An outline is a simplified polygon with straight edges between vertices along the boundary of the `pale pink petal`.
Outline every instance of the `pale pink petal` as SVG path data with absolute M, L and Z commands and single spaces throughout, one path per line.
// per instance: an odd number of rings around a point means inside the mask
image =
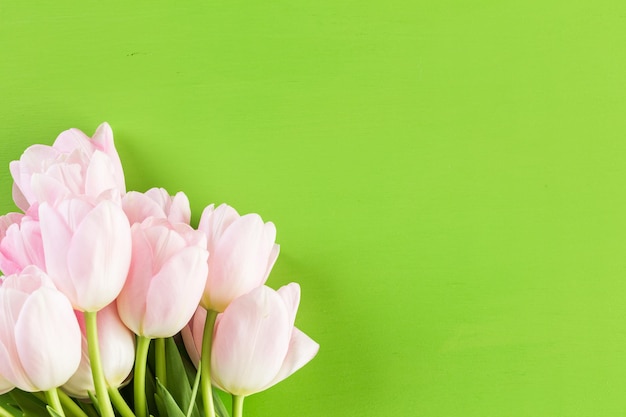
M 29 205 L 33 203 L 36 199 L 31 187 L 31 178 L 34 173 L 38 173 L 45 172 L 48 167 L 49 161 L 53 161 L 59 154 L 58 151 L 49 146 L 43 145 L 33 145 L 26 149 L 18 161 L 12 161 L 10 164 L 10 171 L 13 178 L 22 195 Z M 16 201 L 21 209 L 26 209 L 22 206 L 23 202 L 18 195 Z M 14 192 L 14 199 L 17 194 Z
M 45 263 L 39 222 L 31 220 L 29 217 L 24 217 L 19 224 L 13 224 L 6 232 L 6 234 L 0 242 L 0 269 L 7 275 L 19 272 L 28 265 L 35 265 L 42 269 L 45 269 Z
M 264 284 L 266 282 L 273 267 L 275 263 L 280 252 L 280 245 L 278 244 L 274 244 L 271 251 L 268 259 L 268 263 L 266 272 L 263 281 Z
M 223 204 L 219 206 L 215 209 L 213 203 L 204 209 L 199 223 L 198 230 L 201 230 L 207 234 L 209 254 L 214 250 L 215 244 L 220 240 L 224 231 L 240 217 L 236 210 L 230 206 Z
M 4 394 L 10 391 L 16 387 L 9 381 L 5 379 L 0 374 L 0 395 Z M 2 348 L 0 345 L 0 354 L 2 354 Z
M 15 224 L 19 224 L 24 216 L 24 214 L 12 212 L 2 216 L 0 216 L 0 241 L 5 235 L 7 230 L 11 225 Z
M 171 198 L 167 191 L 163 188 L 153 187 L 145 192 L 145 196 L 153 201 L 165 212 L 171 202 Z
M 60 133 L 52 145 L 54 149 L 60 152 L 68 154 L 76 150 L 79 150 L 89 155 L 93 153 L 95 149 L 87 135 L 80 130 L 75 128 L 72 128 Z
M 277 292 L 283 300 L 289 314 L 290 325 L 293 326 L 295 321 L 296 316 L 300 301 L 300 295 L 301 293 L 299 284 L 293 282 L 278 289 Z
M 208 269 L 207 262 L 208 252 L 204 249 L 196 246 L 192 246 L 184 249 L 168 259 L 161 269 L 152 279 L 147 296 L 148 301 L 141 335 L 153 338 L 171 337 L 180 331 L 189 321 L 199 303 L 205 283 Z
M 72 191 L 63 183 L 52 177 L 40 174 L 34 174 L 32 177 L 32 188 L 38 202 L 45 202 L 52 205 L 57 205 L 59 201 L 79 194 Z
M 117 313 L 117 306 L 113 303 L 97 312 L 98 341 L 105 378 L 110 387 L 119 387 L 126 380 L 133 367 L 135 356 L 134 344 L 135 340 L 134 334 L 122 323 Z M 78 369 L 61 388 L 73 397 L 84 399 L 89 397 L 88 393 L 95 391 L 88 353 L 88 348 L 84 325 L 84 313 L 75 311 L 82 333 L 81 347 L 82 353 L 81 362 Z
M 14 182 L 12 186 L 12 197 L 14 202 L 16 206 L 25 212 L 29 209 L 30 205 L 30 204 L 20 189 L 17 183 Z
M 278 374 L 287 353 L 291 331 L 285 304 L 277 293 L 267 287 L 260 287 L 233 301 L 225 311 L 216 327 L 212 353 L 212 377 L 216 383 L 230 393 L 237 395 L 250 395 L 263 389 Z
M 76 299 L 76 292 L 72 283 L 69 279 L 69 272 L 67 268 L 67 248 L 69 247 L 72 237 L 72 231 L 60 213 L 47 203 L 42 203 L 39 208 L 39 213 L 42 241 L 45 258 L 46 270 L 48 274 L 54 282 L 57 288 L 72 300 Z
M 207 283 L 208 296 L 211 303 L 211 307 L 217 311 L 222 311 L 234 299 L 263 284 L 266 276 L 268 258 L 273 249 L 273 242 L 269 241 L 268 236 L 271 236 L 271 228 L 267 229 L 259 216 L 255 214 L 248 214 L 240 218 L 229 226 L 213 250 L 209 259 L 209 277 Z
M 122 207 L 128 218 L 131 225 L 136 223 L 140 223 L 149 217 L 165 217 L 165 214 L 160 206 L 155 201 L 144 194 L 135 191 L 131 191 L 124 195 L 122 199 Z
M 179 192 L 172 198 L 169 210 L 168 220 L 173 223 L 178 222 L 188 224 L 190 223 L 191 213 L 190 204 L 187 196 L 183 192 Z
M 95 147 L 109 156 L 113 164 L 117 187 L 121 193 L 125 193 L 125 182 L 123 170 L 120 158 L 114 144 L 113 133 L 109 124 L 104 121 L 97 129 L 92 138 L 92 143 Z
M 144 313 L 146 309 L 146 295 L 150 286 L 150 282 L 153 273 L 152 264 L 152 260 L 154 256 L 152 247 L 139 223 L 137 223 L 131 228 L 132 240 L 132 257 L 127 279 L 122 290 L 117 299 L 117 306 L 120 317 L 127 327 L 129 327 L 134 333 L 138 334 L 142 331 Z
M 84 311 L 97 311 L 113 301 L 119 294 L 124 284 L 130 265 L 132 244 L 131 243 L 130 226 L 126 216 L 120 207 L 108 201 L 102 201 L 91 211 L 87 214 L 75 231 L 67 255 L 67 260 L 70 277 L 76 290 L 77 298 L 75 308 Z
M 87 168 L 85 175 L 85 194 L 91 196 L 96 197 L 105 191 L 118 188 L 114 174 L 114 170 L 113 163 L 107 155 L 100 151 L 95 151 Z
M 79 163 L 73 163 L 69 162 L 63 163 L 57 163 L 50 166 L 46 171 L 39 173 L 34 173 L 31 179 L 31 185 L 38 201 L 51 201 L 49 200 L 45 200 L 40 196 L 49 194 L 40 183 L 39 183 L 34 180 L 38 177 L 50 178 L 61 184 L 68 190 L 69 194 L 79 195 L 84 193 L 84 179 L 83 166 Z
M 203 307 L 198 306 L 192 318 L 186 326 L 181 331 L 181 333 L 186 350 L 190 358 L 196 367 L 198 366 L 200 359 L 202 341 L 207 312 Z
M 165 219 L 148 218 L 141 224 L 147 239 L 149 241 L 153 251 L 152 265 L 152 270 L 153 274 L 159 271 L 170 258 L 188 246 L 183 236 L 179 233 L 172 229 L 170 223 Z M 187 229 L 192 229 L 188 225 Z
M 80 331 L 70 303 L 62 294 L 51 288 L 41 288 L 32 294 L 24 304 L 15 326 L 15 338 L 20 360 L 25 371 L 34 386 L 40 391 L 49 390 L 65 383 L 77 369 L 80 361 L 81 352 L 80 347 Z
M 266 389 L 280 382 L 301 368 L 311 360 L 317 353 L 319 349 L 319 344 L 312 340 L 312 339 L 297 328 L 293 328 L 292 334 L 287 355 L 279 372 L 270 383 L 262 389 Z

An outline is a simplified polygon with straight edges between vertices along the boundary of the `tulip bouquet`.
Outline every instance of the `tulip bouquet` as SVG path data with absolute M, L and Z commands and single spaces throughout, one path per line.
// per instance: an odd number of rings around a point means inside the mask
M 181 191 L 172 197 L 165 189 L 153 188 L 146 192 L 126 191 L 124 174 L 108 123 L 100 125 L 91 139 L 76 128 L 61 133 L 52 146 L 32 145 L 10 166 L 15 204 L 24 212 L 0 216 L 0 366 L 0 417 L 18 416 L 87 417 L 145 417 L 149 416 L 200 417 L 229 416 L 221 397 L 232 395 L 232 417 L 242 416 L 244 398 L 273 386 L 306 364 L 316 355 L 319 345 L 293 325 L 300 300 L 300 286 L 294 282 L 276 290 L 264 285 L 279 253 L 274 225 L 255 214 L 240 215 L 229 205 L 210 205 L 203 210 L 197 229 L 190 225 L 191 212 L 188 199 Z

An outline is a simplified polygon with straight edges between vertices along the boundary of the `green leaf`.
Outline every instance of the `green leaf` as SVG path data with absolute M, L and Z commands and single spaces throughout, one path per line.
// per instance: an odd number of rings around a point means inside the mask
M 165 387 L 164 387 L 157 378 L 156 382 L 157 386 L 157 392 L 155 396 L 155 399 L 160 410 L 160 417 L 186 417 L 184 413 L 180 408 L 172 396 Z
M 49 416 L 48 412 L 46 408 L 47 404 L 36 397 L 34 394 L 25 392 L 18 389 L 13 389 L 10 393 L 11 397 L 16 405 L 22 410 L 22 417 L 36 417 Z
M 82 410 L 90 417 L 99 417 L 99 413 L 95 407 L 92 403 L 85 402 L 83 401 L 79 401 L 78 403 Z
M 218 417 L 230 417 L 228 412 L 225 407 L 221 397 L 219 394 L 218 390 L 214 387 L 213 386 L 212 393 L 214 402 L 214 406 L 216 413 Z
M 94 393 L 90 391 L 87 392 L 93 408 L 95 409 L 98 415 L 100 415 L 100 411 L 99 404 L 98 400 Z
M 0 396 L 0 407 L 10 414 L 16 417 L 22 417 L 22 411 L 18 408 L 15 407 L 15 400 L 14 402 L 9 392 L 4 394 Z
M 146 372 L 146 382 L 145 386 L 146 394 L 146 400 L 148 405 L 148 409 L 149 413 L 159 416 L 158 409 L 158 405 L 155 401 L 156 387 L 155 381 L 156 379 L 150 367 L 147 367 Z
M 171 395 L 181 410 L 188 410 L 192 399 L 192 389 L 184 364 L 181 354 L 172 337 L 165 340 L 165 351 L 167 375 L 168 382 L 167 387 Z M 200 413 L 198 407 L 194 404 L 191 417 L 200 417 Z
M 58 413 L 58 412 L 48 405 L 47 407 L 46 405 L 47 410 L 51 417 L 63 417 L 62 415 Z

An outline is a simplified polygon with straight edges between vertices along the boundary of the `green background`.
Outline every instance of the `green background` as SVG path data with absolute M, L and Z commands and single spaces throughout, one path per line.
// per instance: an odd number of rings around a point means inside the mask
M 319 354 L 310 364 L 276 387 L 245 400 L 249 416 L 622 416 L 626 414 L 626 48 L 626 3 L 618 0 L 593 1 L 366 1 L 63 1 L 36 3 L 0 1 L 0 209 L 11 212 L 9 164 L 31 143 L 51 143 L 60 131 L 76 126 L 91 135 L 101 121 L 110 122 L 126 172 L 128 188 L 142 191 L 154 185 L 187 192 L 196 223 L 205 204 L 227 202 L 243 213 L 256 212 L 277 225 L 281 254 L 268 283 L 275 288 L 292 280 L 301 283 L 303 294 L 297 325 L 322 345 Z

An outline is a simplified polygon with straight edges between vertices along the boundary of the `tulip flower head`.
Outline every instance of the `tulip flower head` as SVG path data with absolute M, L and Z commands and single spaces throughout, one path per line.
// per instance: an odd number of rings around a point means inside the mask
M 109 387 L 117 388 L 127 381 L 134 364 L 135 354 L 135 336 L 120 320 L 115 303 L 111 303 L 97 313 L 97 325 L 99 348 L 105 379 Z M 88 393 L 95 391 L 93 377 L 89 359 L 84 312 L 74 311 L 81 331 L 81 348 L 82 352 L 80 365 L 77 370 L 72 376 L 62 387 L 65 392 L 76 398 L 88 398 Z
M 127 281 L 117 300 L 120 317 L 126 325 L 138 335 L 151 338 L 172 336 L 181 330 L 191 318 L 200 300 L 207 276 L 207 259 L 209 255 L 206 249 L 206 239 L 203 233 L 195 230 L 183 223 L 173 224 L 164 219 L 148 218 L 144 222 L 134 224 L 132 228 L 132 259 Z
M 16 205 L 25 211 L 35 202 L 55 204 L 63 198 L 84 195 L 96 198 L 104 193 L 119 196 L 125 192 L 124 176 L 120 160 L 114 145 L 112 132 L 108 123 L 102 123 L 91 139 L 78 129 L 72 129 L 62 132 L 57 138 L 52 146 L 34 145 L 26 149 L 19 161 L 10 162 L 10 171 L 14 180 L 13 197 Z
M 80 361 L 80 329 L 69 300 L 55 288 L 49 277 L 35 266 L 28 266 L 20 273 L 5 277 L 0 288 L 0 309 L 3 313 L 0 317 L 0 382 L 3 378 L 22 390 L 32 392 L 49 390 L 65 383 L 77 369 Z
M 149 217 L 163 218 L 168 220 L 173 223 L 182 223 L 189 224 L 191 215 L 190 205 L 187 196 L 182 192 L 178 192 L 175 196 L 170 196 L 164 188 L 153 188 L 143 193 L 133 191 L 129 192 L 122 197 L 122 206 L 128 218 L 131 225 L 135 223 L 140 223 Z
M 9 275 L 20 272 L 23 268 L 29 265 L 35 265 L 42 269 L 45 269 L 45 263 L 39 222 L 28 215 L 24 215 L 17 213 L 9 213 L 8 215 L 0 216 L 0 269 L 5 275 Z
M 98 311 L 113 301 L 122 289 L 129 269 L 131 254 L 130 225 L 121 207 L 106 199 L 94 205 L 85 198 L 72 198 L 61 201 L 56 207 L 44 202 L 39 208 L 40 226 L 47 272 L 55 283 L 56 287 L 68 297 L 75 309 L 82 311 Z
M 211 372 L 213 384 L 225 391 L 238 396 L 247 396 L 265 390 L 286 378 L 310 361 L 317 353 L 319 345 L 309 337 L 293 326 L 300 298 L 300 288 L 298 284 L 292 283 L 276 291 L 266 286 L 262 286 L 234 300 L 217 319 L 214 332 L 211 362 Z M 186 348 L 196 365 L 201 348 L 203 321 L 206 311 L 199 309 L 189 326 L 182 333 Z
M 216 311 L 222 312 L 232 300 L 264 284 L 275 262 L 279 252 L 279 245 L 275 244 L 276 230 L 274 224 L 270 222 L 264 223 L 260 216 L 256 214 L 239 215 L 235 209 L 227 205 L 223 204 L 215 209 L 212 204 L 203 211 L 198 229 L 203 231 L 208 237 L 208 250 L 211 255 L 209 259 L 209 272 L 204 294 L 201 303 L 203 307 Z

